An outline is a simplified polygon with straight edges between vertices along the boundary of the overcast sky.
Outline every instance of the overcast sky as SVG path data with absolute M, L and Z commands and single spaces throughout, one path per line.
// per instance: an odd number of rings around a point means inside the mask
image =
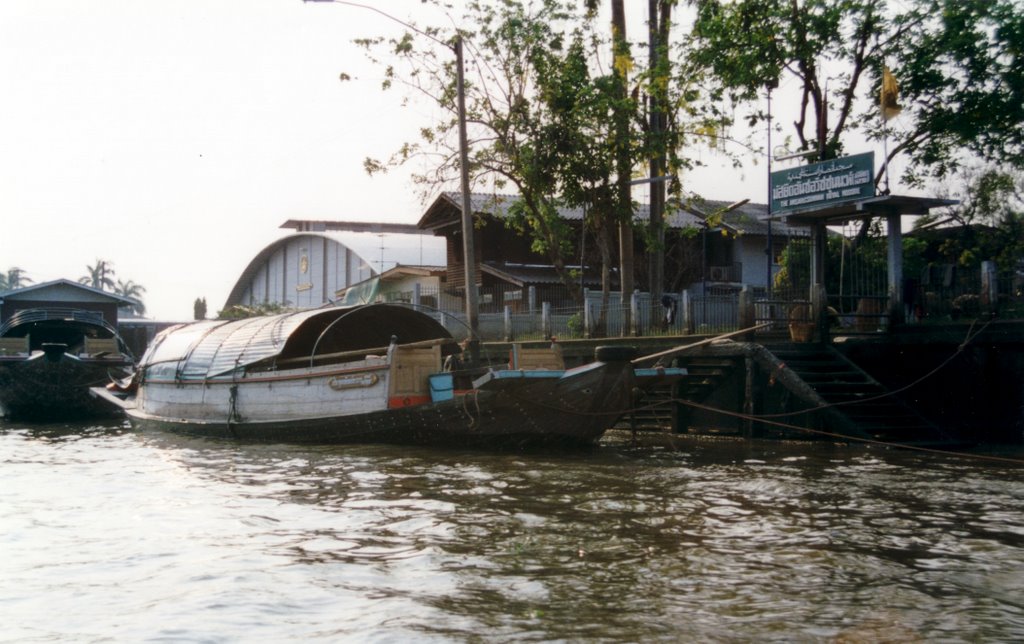
M 334 4 L 305 4 L 299 0 L 179 0 L 156 2 L 132 0 L 4 0 L 0 5 L 0 270 L 21 266 L 36 283 L 59 278 L 78 279 L 98 257 L 113 262 L 118 277 L 144 284 L 149 317 L 188 320 L 195 297 L 205 297 L 215 313 L 249 260 L 266 245 L 288 233 L 278 227 L 287 219 L 335 219 L 415 223 L 425 209 L 405 172 L 369 178 L 361 167 L 365 156 L 386 157 L 403 141 L 410 140 L 431 115 L 427 105 L 400 106 L 400 94 L 381 91 L 379 73 L 369 67 L 352 38 L 400 32 L 401 27 L 372 11 Z M 709 199 L 765 201 L 765 164 L 736 172 L 707 152 L 712 167 L 694 178 Z M 420 261 L 419 241 L 364 236 L 352 246 L 377 268 L 383 251 L 385 266 Z M 390 0 L 376 4 L 402 19 L 431 20 L 419 0 Z M 444 256 L 428 251 L 424 260 L 442 262 Z M 633 22 L 636 34 L 645 29 L 642 15 Z M 341 83 L 342 71 L 355 78 Z

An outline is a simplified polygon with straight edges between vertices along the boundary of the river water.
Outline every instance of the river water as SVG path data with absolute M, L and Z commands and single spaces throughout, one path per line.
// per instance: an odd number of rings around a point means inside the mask
M 0 641 L 366 642 L 447 641 L 942 641 L 1021 640 L 1024 635 L 1024 465 L 971 458 L 822 444 L 680 440 L 674 450 L 607 443 L 589 452 L 568 454 L 502 454 L 378 446 L 318 447 L 240 444 L 133 431 L 118 421 L 103 425 L 0 425 Z

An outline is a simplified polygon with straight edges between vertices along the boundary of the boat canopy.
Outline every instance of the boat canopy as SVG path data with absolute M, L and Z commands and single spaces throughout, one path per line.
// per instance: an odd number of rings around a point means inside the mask
M 401 344 L 441 338 L 451 338 L 450 333 L 433 317 L 406 306 L 381 304 L 351 307 L 337 307 L 227 321 L 204 321 L 170 328 L 157 335 L 138 366 L 150 377 L 171 377 L 184 380 L 199 380 L 225 376 L 260 362 L 272 363 L 284 360 L 308 358 L 312 362 L 315 357 L 342 352 L 379 349 L 388 346 L 394 337 Z

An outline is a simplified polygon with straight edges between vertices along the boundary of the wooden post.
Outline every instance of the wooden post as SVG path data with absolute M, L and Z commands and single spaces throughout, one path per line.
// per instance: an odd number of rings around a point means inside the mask
M 640 291 L 634 291 L 630 296 L 630 319 L 628 320 L 630 324 L 630 329 L 626 332 L 635 337 L 640 335 Z
M 992 316 L 996 311 L 998 300 L 998 286 L 996 266 L 994 261 L 987 260 L 982 262 L 981 271 L 981 292 L 980 301 L 982 313 Z
M 824 273 L 827 237 L 827 229 L 824 221 L 816 220 L 813 225 L 811 232 L 812 236 L 811 259 L 811 284 L 824 283 L 825 279 Z
M 684 400 L 684 385 L 685 379 L 679 379 L 678 381 L 670 385 L 673 399 L 671 407 L 671 427 L 673 433 L 686 433 L 690 409 L 680 401 Z M 679 367 L 683 366 L 681 359 L 677 357 L 671 361 L 671 366 L 675 367 Z
M 755 364 L 753 358 L 747 356 L 744 361 L 745 363 L 745 372 L 743 401 L 743 413 L 746 417 L 741 420 L 741 427 L 744 438 L 749 439 L 753 437 L 753 422 L 751 418 L 754 410 L 753 394 L 754 386 L 754 374 Z
M 900 214 L 891 214 L 886 217 L 888 246 L 887 251 L 889 304 L 888 309 L 888 318 L 890 325 L 902 323 L 904 319 L 903 284 L 903 263 L 901 218 Z
M 535 313 L 537 311 L 536 290 L 536 286 L 528 286 L 528 309 L 531 314 Z
M 421 303 L 421 285 L 419 282 L 413 283 L 412 302 L 413 306 L 419 307 Z
M 506 342 L 510 342 L 513 340 L 512 317 L 512 310 L 510 305 L 504 305 L 504 333 Z
M 542 303 L 541 314 L 541 321 L 542 335 L 546 338 L 552 337 L 551 307 L 550 303 L 546 301 Z
M 749 328 L 755 325 L 755 317 L 752 293 L 748 285 L 744 285 L 739 293 L 738 304 L 738 322 L 740 328 Z M 752 342 L 754 333 L 752 331 L 745 339 Z
M 821 342 L 828 342 L 827 315 L 827 298 L 824 286 L 819 283 L 812 285 L 810 294 L 811 306 L 811 314 L 810 319 L 814 325 L 813 340 Z
M 591 338 L 591 325 L 592 319 L 591 304 L 589 298 L 585 298 L 583 304 L 583 334 L 584 338 Z
M 690 335 L 694 334 L 694 326 L 692 302 L 689 291 L 687 290 L 681 293 L 679 309 L 679 314 L 682 315 L 681 328 L 685 334 Z

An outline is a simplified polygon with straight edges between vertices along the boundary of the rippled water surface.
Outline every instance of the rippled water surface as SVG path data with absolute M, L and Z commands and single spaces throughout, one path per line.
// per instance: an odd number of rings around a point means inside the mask
M 494 454 L 373 446 L 318 447 L 236 444 L 133 431 L 116 423 L 106 426 L 0 426 L 0 637 L 5 641 L 670 641 L 817 641 L 1012 640 L 1024 637 L 1024 466 L 959 457 L 822 445 L 681 440 L 676 451 L 609 444 L 583 454 Z

